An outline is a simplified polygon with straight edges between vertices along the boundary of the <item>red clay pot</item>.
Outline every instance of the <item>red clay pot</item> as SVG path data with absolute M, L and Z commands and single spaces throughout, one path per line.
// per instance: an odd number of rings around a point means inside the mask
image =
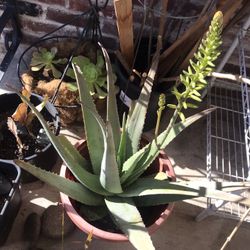
M 71 219 L 74 224 L 82 231 L 88 234 L 92 232 L 94 237 L 105 240 L 114 241 L 126 241 L 129 239 L 125 235 L 117 233 L 113 233 L 97 228 L 92 225 L 79 215 L 68 196 L 60 192 L 61 200 L 68 215 Z M 159 214 L 153 219 L 153 223 L 148 227 L 149 234 L 151 234 L 157 230 L 169 216 L 173 209 L 174 203 L 170 203 L 163 206 L 155 206 L 150 209 L 150 214 Z M 172 165 L 165 152 L 161 151 L 159 155 L 156 159 L 151 165 L 148 169 L 146 174 L 156 173 L 157 172 L 164 171 L 170 177 L 175 181 L 175 174 Z M 81 153 L 81 154 L 87 158 L 89 157 L 88 153 L 87 144 L 85 140 L 80 140 L 75 146 Z M 72 179 L 72 175 L 65 164 L 63 164 L 60 171 L 60 175 L 64 177 Z

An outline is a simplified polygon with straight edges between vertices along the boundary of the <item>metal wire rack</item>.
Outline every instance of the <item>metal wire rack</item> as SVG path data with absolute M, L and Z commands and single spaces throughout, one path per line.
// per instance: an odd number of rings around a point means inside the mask
M 244 181 L 249 180 L 250 176 L 250 105 L 249 101 L 250 91 L 250 86 L 245 83 L 239 83 L 221 80 L 216 79 L 214 83 L 210 87 L 208 91 L 208 106 L 212 107 L 216 106 L 217 108 L 213 113 L 208 116 L 207 129 L 207 177 L 209 181 Z M 207 208 L 195 218 L 198 222 L 208 216 L 217 214 L 221 216 L 237 219 L 243 215 L 247 208 L 239 204 L 220 201 L 222 200 L 207 199 Z M 243 29 L 238 33 L 239 65 L 239 72 L 243 77 L 247 77 L 246 66 L 246 60 L 249 60 L 249 56 L 246 55 L 243 40 Z M 246 191 L 243 193 L 236 192 L 246 197 L 250 197 L 250 193 Z M 245 220 L 250 222 L 249 215 Z

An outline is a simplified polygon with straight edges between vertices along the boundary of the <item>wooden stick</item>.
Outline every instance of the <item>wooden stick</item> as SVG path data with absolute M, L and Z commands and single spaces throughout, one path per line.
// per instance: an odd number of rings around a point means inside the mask
M 204 15 L 204 16 L 200 18 L 180 37 L 168 48 L 163 52 L 160 58 L 160 63 L 158 73 L 159 73 L 159 77 L 162 77 L 168 73 L 171 69 L 178 61 L 180 57 L 181 56 L 186 55 L 195 44 L 197 41 L 203 34 L 206 30 L 208 26 L 208 20 L 209 20 L 211 16 Z
M 225 79 L 231 80 L 241 83 L 239 82 L 243 82 L 249 85 L 250 85 L 250 79 L 246 78 L 242 77 L 244 76 L 238 75 L 228 74 L 224 73 L 212 72 L 211 75 L 213 77 Z
M 129 65 L 130 67 L 132 64 L 134 55 L 133 26 L 132 4 L 132 0 L 114 0 L 114 5 L 117 22 L 117 26 L 118 30 L 120 45 L 121 52 L 123 56 Z
M 223 245 L 220 250 L 224 250 L 229 243 L 232 239 L 234 235 L 235 235 L 239 228 L 242 224 L 245 219 L 250 211 L 250 208 L 248 208 L 240 220 L 237 224 L 236 226 L 231 233 Z
M 238 82 L 239 83 L 243 82 L 249 85 L 250 85 L 250 79 L 246 78 L 244 78 L 244 77 L 240 75 L 236 75 L 224 73 L 212 72 L 209 76 L 222 79 L 226 79 Z M 173 77 L 163 78 L 159 79 L 160 82 L 167 82 L 176 81 L 180 79 L 180 78 L 176 76 L 177 77 Z
M 205 33 L 209 23 L 209 21 L 213 13 L 214 12 L 204 15 L 197 20 L 183 35 L 179 38 L 166 50 L 162 54 L 160 60 L 160 64 L 158 72 L 159 73 L 159 77 L 163 77 L 164 75 L 169 74 L 169 70 L 173 74 L 178 74 L 175 71 L 179 64 L 181 65 L 180 70 L 184 68 L 195 50 L 193 48 L 198 46 L 198 42 L 203 35 Z M 223 22 L 225 28 L 235 14 L 243 5 L 243 0 L 233 1 L 235 0 L 226 0 L 220 5 L 220 9 L 223 13 L 224 17 L 223 18 Z M 184 59 L 186 54 L 186 60 Z M 191 47 L 191 52 L 189 51 Z

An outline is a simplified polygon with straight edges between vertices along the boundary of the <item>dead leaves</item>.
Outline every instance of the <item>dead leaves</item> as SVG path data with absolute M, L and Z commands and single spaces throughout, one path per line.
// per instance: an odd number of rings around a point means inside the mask
M 7 124 L 8 128 L 12 133 L 15 137 L 18 145 L 19 150 L 22 151 L 23 147 L 23 145 L 18 135 L 18 131 L 17 126 L 14 120 L 10 117 L 8 117 Z
M 19 122 L 20 124 L 25 125 L 26 120 L 28 116 L 27 111 L 28 113 L 28 108 L 27 104 L 23 103 L 19 104 L 16 110 L 12 116 L 12 117 L 15 122 Z M 31 94 L 30 89 L 25 89 L 25 87 L 22 91 L 22 95 L 28 99 L 29 101 L 30 99 Z

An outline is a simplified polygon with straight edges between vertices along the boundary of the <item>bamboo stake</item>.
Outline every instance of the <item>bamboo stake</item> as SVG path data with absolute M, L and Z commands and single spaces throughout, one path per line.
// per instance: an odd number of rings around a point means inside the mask
M 132 4 L 132 0 L 114 0 L 114 5 L 117 22 L 117 26 L 118 30 L 120 45 L 121 52 L 123 56 L 129 65 L 130 67 L 132 64 L 134 55 L 133 26 Z
M 224 250 L 229 243 L 232 239 L 234 235 L 235 235 L 239 228 L 242 224 L 245 219 L 250 211 L 250 208 L 248 208 L 240 220 L 237 224 L 236 226 L 231 233 L 223 245 L 220 250 Z

